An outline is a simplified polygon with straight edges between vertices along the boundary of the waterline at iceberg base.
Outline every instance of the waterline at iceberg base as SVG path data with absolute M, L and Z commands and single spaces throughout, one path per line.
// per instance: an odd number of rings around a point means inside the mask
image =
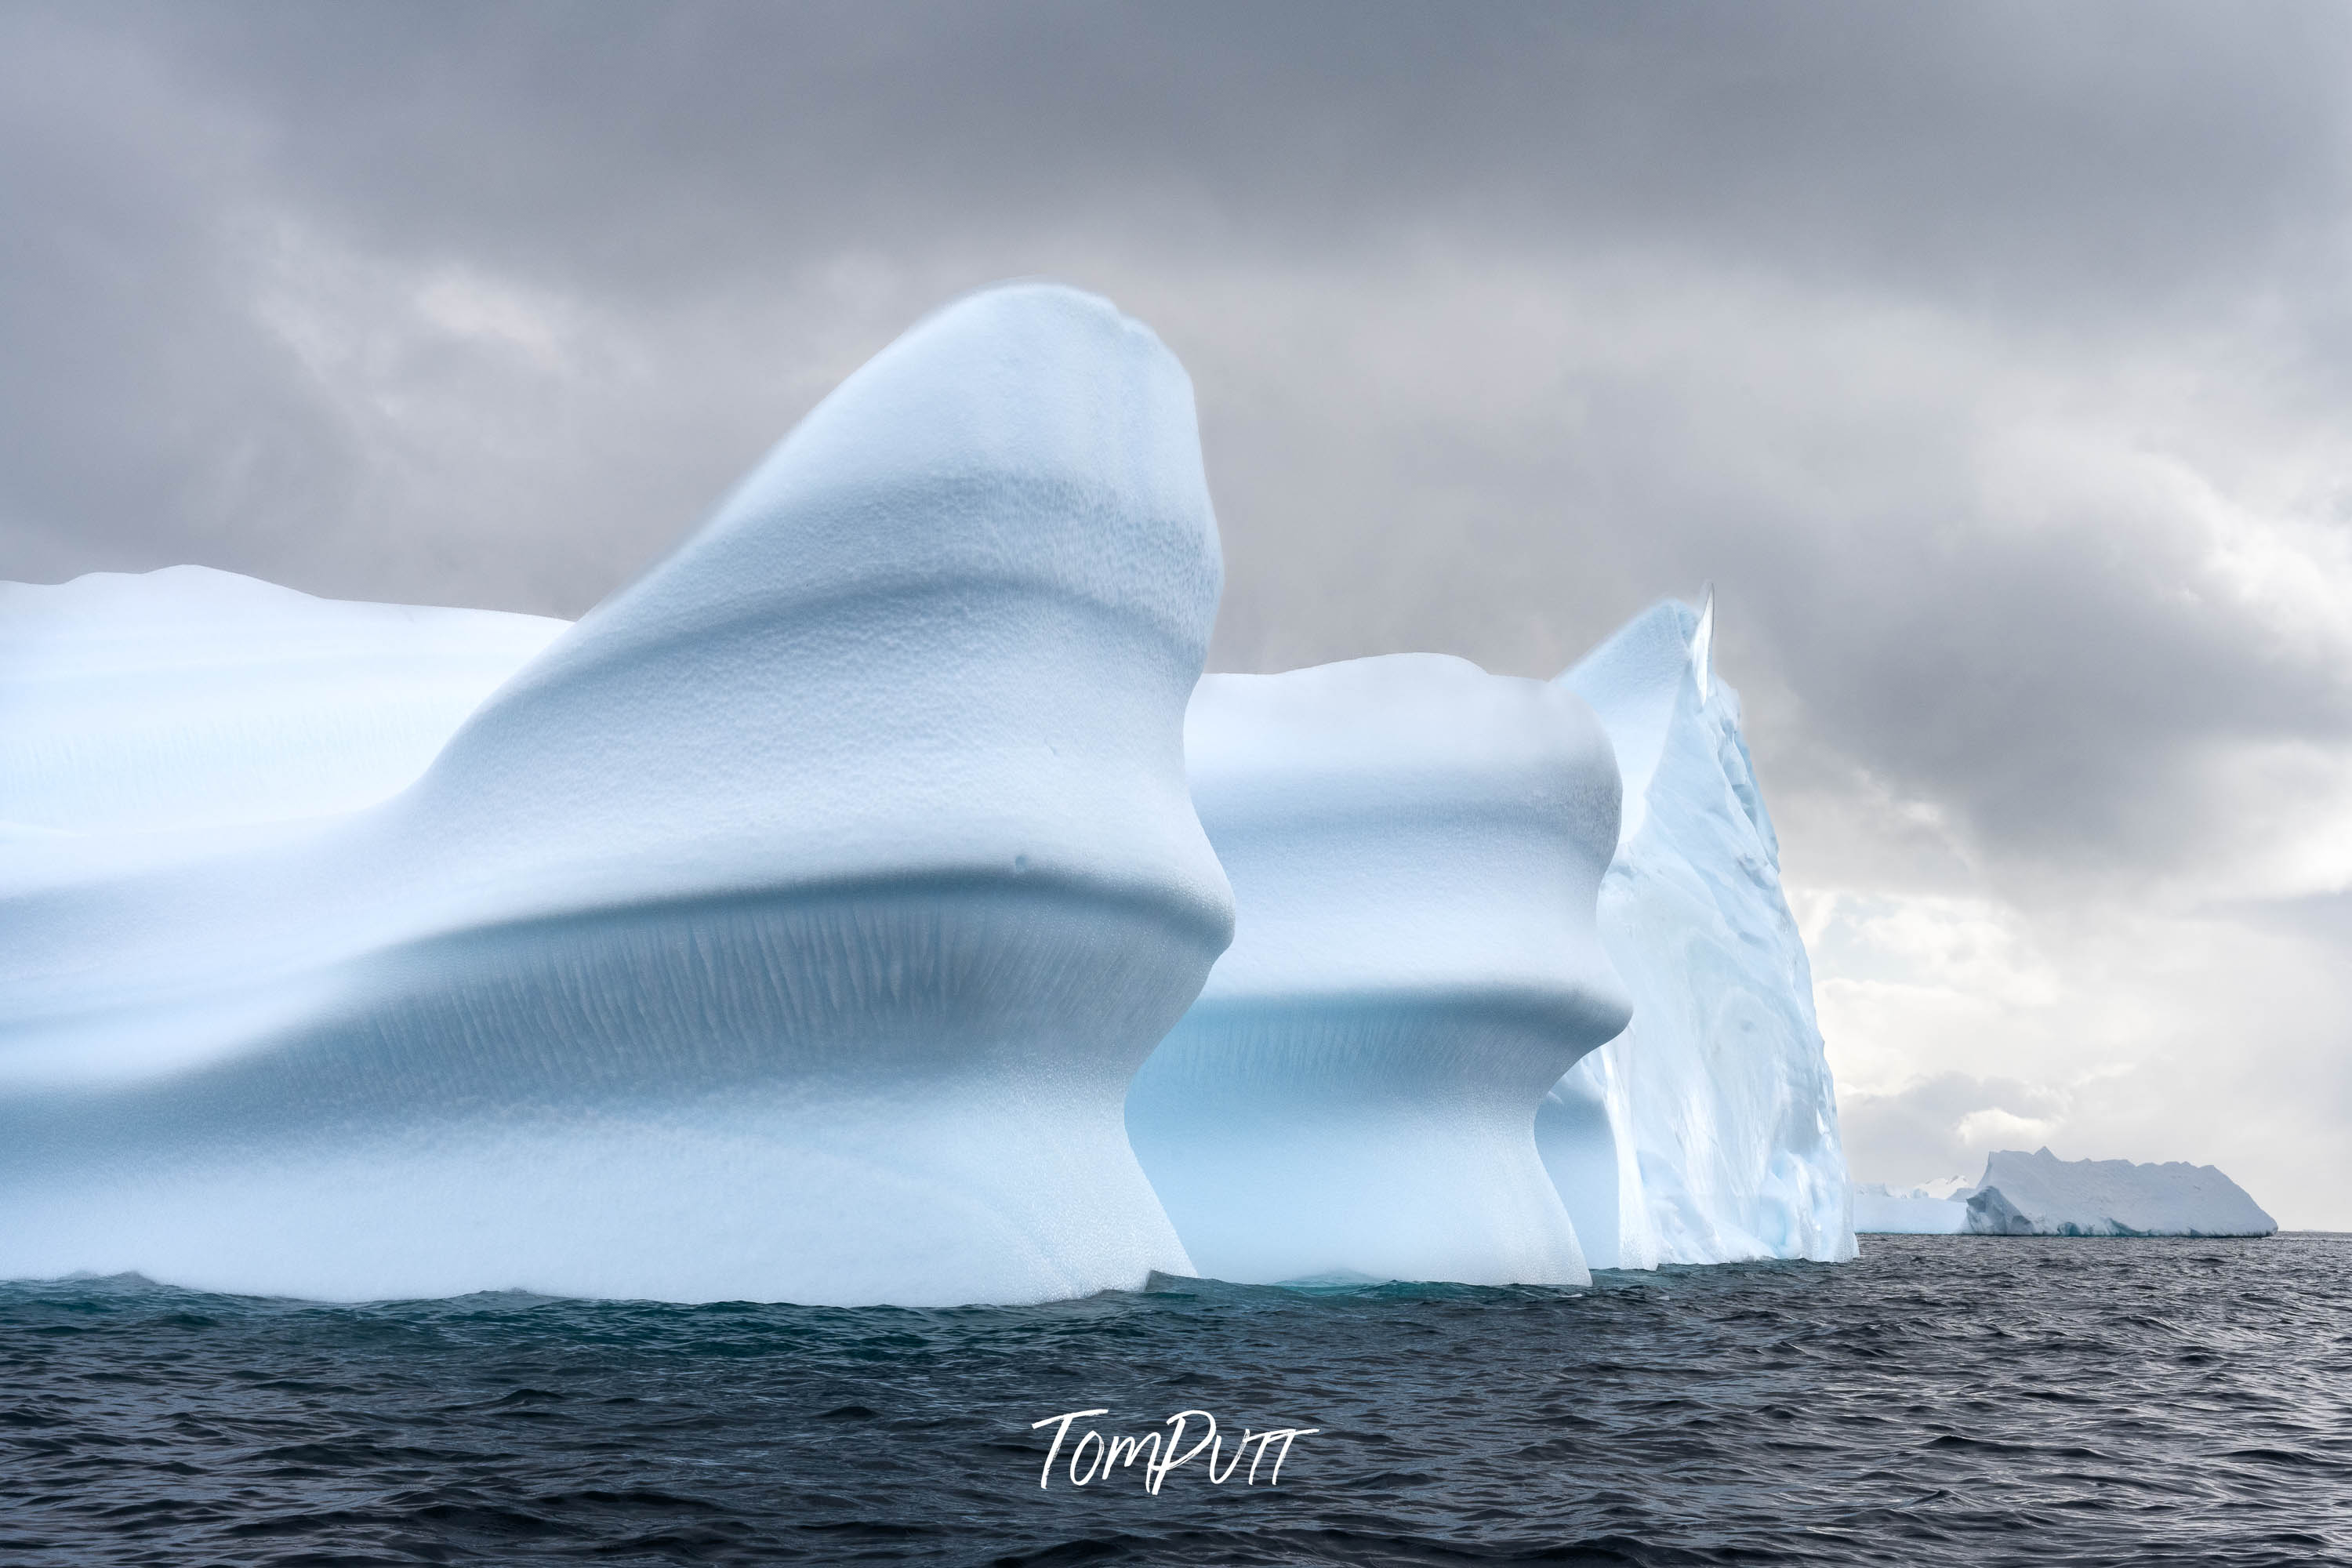
M 1200 677 L 1223 577 L 1188 379 L 1151 333 L 1094 296 L 1034 283 L 981 292 L 929 317 L 824 400 L 676 553 L 575 625 L 482 612 L 340 604 L 199 568 L 0 587 L 0 1276 L 133 1271 L 196 1289 L 353 1300 L 519 1289 L 576 1296 L 921 1306 L 1059 1300 L 1189 1273 L 1574 1285 L 1595 1265 L 1853 1256 L 1827 1070 L 1729 689 L 1711 681 L 1704 613 L 1653 611 L 1560 682 L 1501 678 L 1439 655 L 1391 656 L 1271 677 Z

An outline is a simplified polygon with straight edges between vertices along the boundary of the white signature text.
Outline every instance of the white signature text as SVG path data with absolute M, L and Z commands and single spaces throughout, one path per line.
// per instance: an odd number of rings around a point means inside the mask
M 1267 1484 L 1276 1486 L 1294 1439 L 1319 1432 L 1319 1428 L 1277 1427 L 1261 1433 L 1246 1428 L 1220 1470 L 1224 1444 L 1213 1415 L 1194 1408 L 1166 1417 L 1167 1432 L 1149 1431 L 1142 1437 L 1106 1436 L 1090 1426 L 1069 1447 L 1067 1468 L 1069 1484 L 1080 1488 L 1109 1476 L 1115 1468 L 1142 1463 L 1147 1491 L 1157 1496 L 1169 1473 L 1206 1454 L 1205 1468 L 1211 1484 L 1221 1485 L 1232 1479 L 1244 1454 L 1253 1450 L 1244 1485 L 1255 1485 L 1261 1463 L 1273 1452 Z M 1054 1426 L 1054 1438 L 1041 1472 L 1040 1488 L 1049 1488 L 1074 1422 L 1110 1414 L 1107 1407 L 1069 1412 L 1032 1423 L 1032 1430 Z M 1183 1447 L 1189 1427 L 1198 1421 L 1200 1433 L 1189 1447 Z

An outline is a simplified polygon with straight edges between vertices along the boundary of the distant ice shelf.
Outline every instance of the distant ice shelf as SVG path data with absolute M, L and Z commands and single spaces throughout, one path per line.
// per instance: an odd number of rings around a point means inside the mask
M 2182 1163 L 2140 1163 L 2126 1161 L 2061 1161 L 2045 1147 L 2034 1152 L 2001 1152 L 1990 1155 L 1983 1175 L 1971 1186 L 1956 1178 L 1909 1190 L 1869 1184 L 1853 1189 L 1857 1231 L 1882 1233 L 2101 1237 L 2231 1237 L 2272 1235 L 2277 1225 L 2242 1189 L 2216 1168 Z

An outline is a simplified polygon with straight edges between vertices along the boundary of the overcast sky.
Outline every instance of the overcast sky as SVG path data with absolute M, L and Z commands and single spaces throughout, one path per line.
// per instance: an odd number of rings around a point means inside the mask
M 579 614 L 668 546 L 825 390 L 932 305 L 994 279 L 1046 274 L 1105 292 L 1155 327 L 1193 374 L 1230 574 L 1212 667 L 1257 670 L 1415 647 L 1549 676 L 1654 598 L 1718 586 L 1720 671 L 1737 687 L 1808 940 L 1856 1174 L 1907 1181 L 1976 1171 L 1990 1148 L 2218 1163 L 2289 1226 L 2352 1224 L 2352 11 L 2337 5 L 26 5 L 0 0 L 0 576 L 39 581 L 196 561 L 334 595 Z

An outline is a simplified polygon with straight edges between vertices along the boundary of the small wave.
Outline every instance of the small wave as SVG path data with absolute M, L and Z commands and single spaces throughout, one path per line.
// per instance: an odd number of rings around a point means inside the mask
M 334 1305 L 204 1294 L 125 1275 L 0 1285 L 0 1471 L 9 1479 L 0 1551 L 14 1568 L 79 1568 L 95 1562 L 1262 1563 L 2050 1564 L 2352 1563 L 2352 1250 L 2340 1237 L 2292 1235 L 2245 1243 L 1885 1237 L 1849 1266 L 1767 1264 L 1600 1276 L 1587 1291 L 1409 1285 L 1350 1279 L 1259 1287 L 1157 1275 L 1141 1289 L 1035 1307 L 921 1310 L 594 1301 L 497 1293 L 436 1301 Z M 1299 1427 L 1276 1486 L 1176 1468 L 1154 1496 L 1135 1466 L 1084 1487 L 1038 1484 L 1048 1441 L 1031 1423 L 1084 1409 L 1107 1434 L 1142 1435 L 1181 1408 L 1212 1411 L 1223 1435 Z

